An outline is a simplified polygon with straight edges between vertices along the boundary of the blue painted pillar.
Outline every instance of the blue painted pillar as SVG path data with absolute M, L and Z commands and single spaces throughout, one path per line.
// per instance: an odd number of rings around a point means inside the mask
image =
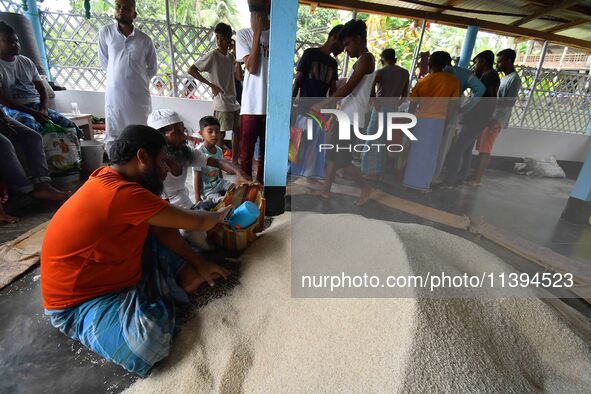
M 569 198 L 566 206 L 562 214 L 562 218 L 575 223 L 591 223 L 591 151 L 590 151 L 580 172 L 573 190 Z
M 468 26 L 462 48 L 460 56 L 460 60 L 459 65 L 460 67 L 469 68 L 479 28 L 480 27 L 472 25 Z
M 36 41 L 39 51 L 42 64 L 48 79 L 51 80 L 44 42 L 43 38 L 43 34 L 39 12 L 36 0 L 26 0 L 27 8 L 25 15 L 30 22 L 31 22 Z
M 291 92 L 293 76 L 293 64 L 296 36 L 298 1 L 294 0 L 271 1 L 269 57 L 269 69 L 267 93 L 267 112 L 265 146 L 264 181 L 268 216 L 276 215 L 284 212 L 285 196 L 285 189 L 287 180 L 289 135 L 291 107 Z

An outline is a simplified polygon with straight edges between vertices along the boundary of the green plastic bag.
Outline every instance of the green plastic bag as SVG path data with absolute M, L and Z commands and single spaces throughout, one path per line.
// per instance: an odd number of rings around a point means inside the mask
M 81 168 L 81 160 L 80 145 L 75 128 L 64 128 L 48 120 L 41 132 L 43 139 L 44 149 L 49 169 L 50 176 L 61 176 L 79 173 Z

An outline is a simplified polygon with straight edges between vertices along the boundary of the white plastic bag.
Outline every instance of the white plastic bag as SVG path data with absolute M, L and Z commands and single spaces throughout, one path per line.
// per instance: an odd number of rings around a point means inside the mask
M 566 176 L 564 171 L 558 164 L 555 157 L 553 156 L 542 160 L 531 158 L 525 158 L 523 163 L 515 163 L 514 171 L 521 174 L 530 175 L 541 177 L 558 178 L 565 178 Z
M 59 126 L 49 121 L 45 126 L 42 132 L 44 148 L 49 169 L 50 175 L 55 176 L 72 174 L 80 172 L 81 164 L 81 160 L 80 145 L 76 133 L 76 129 L 67 129 Z

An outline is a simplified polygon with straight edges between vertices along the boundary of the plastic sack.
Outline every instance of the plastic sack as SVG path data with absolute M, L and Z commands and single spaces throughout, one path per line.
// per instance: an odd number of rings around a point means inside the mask
M 555 157 L 553 156 L 542 160 L 531 158 L 525 158 L 523 163 L 516 163 L 514 167 L 514 171 L 520 174 L 538 176 L 538 177 L 561 178 L 565 178 L 566 176 L 565 172 L 558 164 Z
M 299 154 L 301 142 L 303 131 L 301 128 L 290 128 L 290 137 L 288 153 L 288 161 L 291 163 L 297 163 L 299 160 Z
M 80 145 L 75 127 L 67 129 L 57 125 L 49 120 L 41 132 L 43 139 L 44 148 L 49 170 L 50 176 L 59 176 L 79 173 L 81 169 L 81 156 Z

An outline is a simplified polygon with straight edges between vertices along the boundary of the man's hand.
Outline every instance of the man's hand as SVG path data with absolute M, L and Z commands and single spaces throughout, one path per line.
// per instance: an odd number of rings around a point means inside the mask
M 237 186 L 248 183 L 252 181 L 252 178 L 242 170 L 238 170 L 240 171 L 236 172 L 236 179 L 234 183 Z
M 251 26 L 254 35 L 260 35 L 263 29 L 263 15 L 260 13 L 252 13 L 251 16 Z
M 323 104 L 322 103 L 318 103 L 316 104 L 315 104 L 310 107 L 310 111 L 317 112 L 319 113 L 323 108 Z
M 213 97 L 215 97 L 220 93 L 222 93 L 223 95 L 224 92 L 220 87 L 214 84 L 211 85 L 211 86 Z
M 500 124 L 495 118 L 491 118 L 488 123 L 487 127 L 492 130 L 500 128 Z
M 228 206 L 218 211 L 215 212 L 219 214 L 218 221 L 219 223 L 223 223 L 224 220 L 232 208 L 232 206 Z
M 49 121 L 49 117 L 47 112 L 37 111 L 35 111 L 32 115 L 36 121 L 44 125 Z
M 215 264 L 210 263 L 206 262 L 203 262 L 196 267 L 198 272 L 204 279 L 212 288 L 215 284 L 215 279 L 222 277 L 227 280 L 229 273 L 226 269 Z
M 8 137 L 15 136 L 18 132 L 11 126 L 6 118 L 7 117 L 3 117 L 1 118 L 0 119 L 0 132 L 6 136 Z

